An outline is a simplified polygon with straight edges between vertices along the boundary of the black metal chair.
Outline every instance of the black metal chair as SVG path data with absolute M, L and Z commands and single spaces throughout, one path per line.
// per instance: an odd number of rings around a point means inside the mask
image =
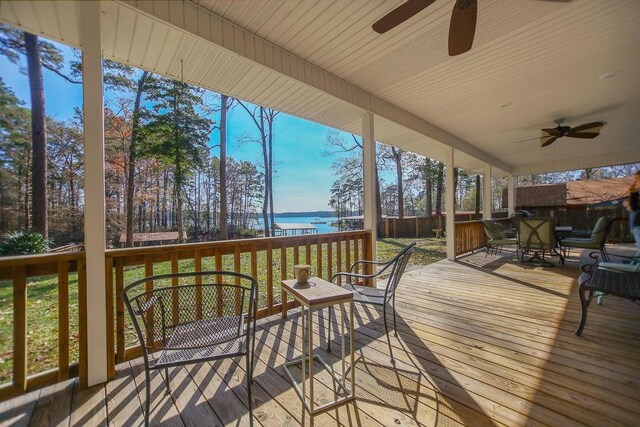
M 353 292 L 353 300 L 356 302 L 383 307 L 383 316 L 385 329 L 391 358 L 391 364 L 395 363 L 393 357 L 389 334 L 387 315 L 387 307 L 391 308 L 393 315 L 394 334 L 397 338 L 396 321 L 395 298 L 395 292 L 416 243 L 414 242 L 404 248 L 392 259 L 386 262 L 365 260 L 361 260 L 357 261 L 351 265 L 349 272 L 339 272 L 334 275 L 331 280 L 333 283 L 339 277 L 347 277 L 348 283 L 341 286 Z M 363 286 L 358 286 L 352 283 L 352 279 L 366 280 L 383 276 L 390 269 L 385 288 L 378 288 Z M 355 268 L 361 264 L 366 264 L 383 267 L 373 274 L 362 274 L 354 273 Z M 329 325 L 327 339 L 327 352 L 331 351 L 331 320 L 332 307 L 329 307 Z
M 255 340 L 255 327 L 258 286 L 254 278 L 240 273 L 221 271 L 207 271 L 158 275 L 147 277 L 128 285 L 121 294 L 141 344 L 144 361 L 146 385 L 145 426 L 149 424 L 150 406 L 150 370 L 164 370 L 164 381 L 168 393 L 170 393 L 170 380 L 167 368 L 238 356 L 245 356 L 249 411 L 253 422 L 251 389 Z

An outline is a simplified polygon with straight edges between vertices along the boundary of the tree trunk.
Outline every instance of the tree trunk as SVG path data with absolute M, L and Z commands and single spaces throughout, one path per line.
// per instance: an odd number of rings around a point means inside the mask
M 396 164 L 397 186 L 397 195 L 398 211 L 398 215 L 400 219 L 404 218 L 404 197 L 403 186 L 402 159 L 402 150 L 392 147 L 394 158 Z
M 137 143 L 139 128 L 141 99 L 145 84 L 148 76 L 148 72 L 144 71 L 137 83 L 137 88 L 133 112 L 131 138 L 129 146 L 129 158 L 127 178 L 126 189 L 126 241 L 125 245 L 128 247 L 133 247 L 133 237 L 134 209 L 135 175 Z
M 270 190 L 269 185 L 269 176 L 270 172 L 269 167 L 269 161 L 268 150 L 264 125 L 265 114 L 264 107 L 259 107 L 259 115 L 256 124 L 260 131 L 261 143 L 263 158 L 263 162 L 265 170 L 264 181 L 264 195 L 262 208 L 262 212 L 264 228 L 264 237 L 268 237 L 272 236 L 268 212 Z
M 220 239 L 224 240 L 228 239 L 227 222 L 228 213 L 227 208 L 227 197 L 226 150 L 227 124 L 228 96 L 221 94 L 220 136 L 220 183 L 219 187 L 220 197 L 220 219 L 219 223 Z
M 24 32 L 31 100 L 32 142 L 32 223 L 33 229 L 48 238 L 47 191 L 47 162 L 45 98 L 42 71 L 42 63 L 37 36 Z
M 270 218 L 270 227 L 271 235 L 273 236 L 275 232 L 275 219 L 274 212 L 273 189 L 273 123 L 275 116 L 272 111 L 269 111 L 268 118 L 268 151 L 269 173 L 269 196 Z

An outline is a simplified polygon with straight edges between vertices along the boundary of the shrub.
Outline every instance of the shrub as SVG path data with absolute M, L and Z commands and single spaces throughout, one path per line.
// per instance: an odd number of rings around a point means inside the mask
M 50 241 L 40 234 L 36 232 L 27 230 L 6 233 L 0 242 L 0 256 L 24 255 L 41 253 L 46 252 L 49 250 Z

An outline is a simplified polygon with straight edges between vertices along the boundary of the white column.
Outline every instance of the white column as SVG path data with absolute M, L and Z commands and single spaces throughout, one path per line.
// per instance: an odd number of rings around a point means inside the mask
M 514 175 L 509 174 L 508 177 L 507 191 L 508 205 L 508 213 L 510 217 L 514 212 L 515 210 L 515 181 L 516 181 L 513 176 Z
M 445 155 L 446 177 L 445 207 L 446 211 L 446 251 L 447 259 L 452 260 L 456 260 L 455 251 L 455 199 L 454 176 L 454 149 L 447 146 Z
M 376 175 L 375 171 L 376 167 L 374 128 L 374 117 L 372 113 L 367 112 L 362 116 L 363 138 L 363 179 L 364 183 L 363 187 L 364 205 L 364 229 L 371 231 L 371 259 L 376 260 L 376 255 L 377 231 L 376 199 Z
M 491 219 L 492 215 L 492 169 L 491 165 L 487 164 L 485 168 L 483 183 L 483 219 Z
M 86 296 L 87 311 L 88 363 L 88 386 L 107 381 L 106 308 L 105 259 L 105 187 L 104 164 L 103 79 L 100 16 L 100 1 L 84 1 L 79 3 L 80 35 L 82 50 L 83 71 L 84 141 L 85 205 L 84 209 L 87 289 Z

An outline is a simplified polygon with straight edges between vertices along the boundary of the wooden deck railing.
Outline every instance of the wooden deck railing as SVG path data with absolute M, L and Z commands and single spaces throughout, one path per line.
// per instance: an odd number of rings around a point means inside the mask
M 258 279 L 260 291 L 258 316 L 263 317 L 293 306 L 280 292 L 280 280 L 293 277 L 293 264 L 305 263 L 313 265 L 315 275 L 329 280 L 335 272 L 348 269 L 352 261 L 361 258 L 371 258 L 371 235 L 365 231 L 347 232 L 175 245 L 107 250 L 106 255 L 107 330 L 108 348 L 113 350 L 107 354 L 110 378 L 114 376 L 116 363 L 137 357 L 140 353 L 137 342 L 119 295 L 126 284 L 148 275 L 184 271 L 225 270 L 247 273 Z M 0 386 L 0 400 L 72 377 L 86 373 L 87 338 L 86 329 L 87 308 L 84 303 L 86 292 L 85 252 L 0 258 L 0 280 L 7 281 L 3 286 L 11 287 L 13 332 L 11 382 Z M 57 307 L 58 351 L 57 367 L 39 372 L 29 364 L 28 349 L 34 350 L 30 344 L 28 321 L 28 283 L 42 283 L 47 275 L 54 277 L 48 286 L 57 286 Z M 78 331 L 70 331 L 70 304 L 76 304 L 69 297 L 70 285 L 78 285 Z M 79 343 L 79 360 L 70 363 L 70 336 L 77 336 Z
M 279 290 L 280 280 L 293 277 L 293 264 L 305 263 L 313 266 L 315 275 L 329 280 L 334 272 L 346 270 L 353 260 L 371 256 L 370 234 L 365 231 L 348 232 L 210 242 L 202 243 L 107 250 L 107 270 L 112 272 L 107 278 L 107 293 L 115 299 L 115 318 L 112 308 L 108 308 L 108 317 L 116 320 L 108 325 L 108 348 L 116 348 L 115 357 L 110 353 L 108 363 L 111 376 L 115 374 L 115 364 L 137 357 L 141 354 L 122 301 L 118 297 L 127 283 L 149 275 L 184 271 L 229 270 L 249 274 L 258 279 L 259 287 L 258 317 L 264 317 L 281 311 L 283 304 L 288 308 L 293 306 Z
M 474 221 L 455 222 L 455 239 L 454 237 L 455 252 L 456 256 L 466 253 L 474 251 L 478 249 L 486 247 L 487 241 L 482 222 L 481 220 Z M 510 219 L 500 219 L 496 221 L 501 223 L 506 226 L 510 225 Z
M 15 395 L 66 379 L 73 376 L 79 376 L 79 362 L 70 363 L 70 334 L 77 333 L 82 361 L 82 354 L 86 355 L 86 323 L 86 311 L 82 296 L 86 290 L 85 254 L 80 252 L 61 254 L 47 254 L 17 257 L 0 258 L 0 281 L 11 280 L 13 333 L 11 382 L 0 386 L 0 400 Z M 57 308 L 58 326 L 57 330 L 58 350 L 57 367 L 39 372 L 29 372 L 28 365 L 29 332 L 28 301 L 28 293 L 27 286 L 29 279 L 49 275 L 57 275 Z M 69 295 L 70 285 L 70 275 L 77 271 L 77 277 L 74 281 L 78 287 L 80 321 L 78 331 L 71 331 L 69 311 L 70 303 Z

